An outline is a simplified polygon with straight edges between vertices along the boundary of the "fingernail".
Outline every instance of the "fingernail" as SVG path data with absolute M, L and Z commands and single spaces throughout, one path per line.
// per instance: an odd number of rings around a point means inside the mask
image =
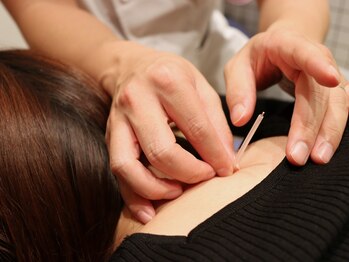
M 306 162 L 309 156 L 309 149 L 306 143 L 302 141 L 298 141 L 293 147 L 291 151 L 291 155 L 293 159 L 296 163 L 300 165 L 304 165 Z
M 339 83 L 341 81 L 340 76 L 338 71 L 334 66 L 330 65 L 328 69 L 328 71 L 332 76 L 336 78 Z
M 180 190 L 174 190 L 169 192 L 164 195 L 164 199 L 172 199 L 176 198 L 181 195 L 183 191 L 179 189 Z
M 232 119 L 233 124 L 235 124 L 239 122 L 244 115 L 244 114 L 246 110 L 244 106 L 245 105 L 239 104 L 238 104 L 234 106 L 231 113 Z
M 151 215 L 149 212 L 142 210 L 141 210 L 137 212 L 137 216 L 141 223 L 146 224 L 151 220 L 152 220 L 152 219 L 154 215 L 153 212 Z
M 318 150 L 318 155 L 320 158 L 324 163 L 328 163 L 332 157 L 334 153 L 334 152 L 333 148 L 331 144 L 327 142 L 323 142 L 320 146 Z

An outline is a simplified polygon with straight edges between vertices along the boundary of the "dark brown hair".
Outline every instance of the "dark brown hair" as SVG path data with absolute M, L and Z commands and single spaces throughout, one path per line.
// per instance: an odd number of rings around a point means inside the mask
M 59 63 L 26 51 L 0 51 L 0 261 L 106 261 L 111 254 L 115 230 L 122 206 L 122 202 L 115 179 L 110 172 L 107 151 L 104 140 L 105 126 L 109 108 L 109 101 L 106 95 L 97 89 L 94 82 L 79 72 Z

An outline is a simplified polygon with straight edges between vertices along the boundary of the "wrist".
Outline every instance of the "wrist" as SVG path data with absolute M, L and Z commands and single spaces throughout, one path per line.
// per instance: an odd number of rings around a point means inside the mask
M 324 40 L 326 33 L 327 28 L 322 29 L 318 28 L 317 30 L 312 30 L 303 25 L 297 21 L 293 19 L 280 19 L 269 26 L 266 32 L 271 33 L 279 33 L 296 34 L 304 37 L 310 40 L 318 43 L 322 43 Z
M 97 80 L 101 88 L 111 96 L 114 94 L 116 86 L 118 86 L 129 73 L 137 64 L 140 58 L 145 56 L 147 53 L 155 51 L 151 49 L 130 41 L 118 40 L 114 40 L 112 41 L 107 41 L 101 45 L 88 56 L 85 58 L 84 65 L 86 71 L 90 73 L 91 76 Z

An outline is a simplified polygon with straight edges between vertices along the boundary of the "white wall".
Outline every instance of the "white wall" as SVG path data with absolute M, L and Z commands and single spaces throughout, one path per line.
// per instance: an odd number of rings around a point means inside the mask
M 7 11 L 4 7 L 2 3 L 0 3 L 0 48 L 2 49 L 13 48 L 27 48 L 27 45 L 25 41 L 13 20 Z

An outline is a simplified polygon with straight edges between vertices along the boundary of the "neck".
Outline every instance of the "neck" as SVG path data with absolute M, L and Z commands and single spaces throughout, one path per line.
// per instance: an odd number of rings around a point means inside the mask
M 116 245 L 117 247 L 126 236 L 138 232 L 165 235 L 188 235 L 191 230 L 230 203 L 242 196 L 263 180 L 281 161 L 285 155 L 286 137 L 274 137 L 260 140 L 250 145 L 246 151 L 240 163 L 240 170 L 236 172 L 231 176 L 225 177 L 214 177 L 213 179 L 193 185 L 187 188 L 181 196 L 176 199 L 168 201 L 163 201 L 154 203 L 156 207 L 156 215 L 148 224 L 144 225 L 134 220 L 127 208 L 124 208 L 117 228 Z

